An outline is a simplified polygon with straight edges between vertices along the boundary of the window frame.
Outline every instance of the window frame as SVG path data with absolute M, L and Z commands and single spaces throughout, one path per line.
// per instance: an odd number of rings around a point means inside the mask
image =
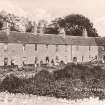
M 91 46 L 89 46 L 89 51 L 91 51 Z
M 35 50 L 36 52 L 38 48 L 36 47 L 38 47 L 36 43 L 35 46 Z
M 8 43 L 4 43 L 4 52 L 7 52 L 8 50 Z
M 59 50 L 59 45 L 56 45 L 56 52 L 60 51 Z
M 46 45 L 46 49 L 48 49 L 49 45 L 47 43 Z

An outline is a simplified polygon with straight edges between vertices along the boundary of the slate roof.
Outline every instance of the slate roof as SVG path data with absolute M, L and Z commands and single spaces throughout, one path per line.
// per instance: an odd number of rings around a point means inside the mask
M 95 38 L 95 40 L 98 46 L 99 45 L 100 46 L 105 45 L 105 37 L 101 37 L 99 38 Z
M 74 37 L 70 36 L 72 37 L 68 36 L 65 38 L 67 44 L 76 45 L 82 45 L 80 46 L 84 45 L 89 46 L 90 44 L 90 46 L 94 45 L 98 45 L 97 44 L 94 37 L 89 37 L 85 38 L 80 36 L 75 36 L 77 37 L 73 36 Z
M 36 44 L 34 43 L 41 44 L 53 44 L 66 45 L 64 44 L 71 45 L 79 45 L 83 46 L 81 45 L 85 46 L 83 45 L 88 46 L 92 46 L 92 45 L 94 46 L 99 45 L 97 46 L 105 45 L 105 38 L 99 37 L 87 37 L 87 38 L 79 36 L 66 36 L 64 39 L 62 36 L 58 35 L 47 35 L 49 34 L 43 35 L 35 35 L 31 33 L 27 33 L 15 32 L 11 31 L 13 32 L 9 32 L 11 33 L 7 36 L 5 32 L 0 32 L 0 43 L 7 43 L 5 42 L 12 43 L 23 43 Z

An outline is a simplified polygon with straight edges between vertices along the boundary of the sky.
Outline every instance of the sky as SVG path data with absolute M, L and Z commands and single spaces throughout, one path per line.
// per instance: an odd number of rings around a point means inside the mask
M 105 0 L 0 0 L 0 10 L 4 10 L 3 9 L 9 12 L 12 12 L 20 16 L 24 16 L 28 17 L 33 20 L 44 19 L 48 19 L 48 20 L 52 19 L 56 17 L 60 17 L 67 16 L 67 15 L 75 13 L 76 14 L 81 14 L 89 18 L 93 24 L 100 36 L 104 36 L 105 38 Z

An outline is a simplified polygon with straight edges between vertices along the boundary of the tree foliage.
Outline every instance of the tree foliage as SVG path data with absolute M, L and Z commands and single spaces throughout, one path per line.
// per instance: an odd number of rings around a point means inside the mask
M 59 34 L 61 28 L 64 28 L 66 35 L 78 36 L 82 36 L 83 31 L 84 27 L 87 31 L 89 37 L 97 37 L 98 35 L 96 30 L 93 26 L 93 23 L 86 17 L 82 15 L 78 14 L 73 14 L 66 16 L 63 18 L 57 18 L 51 22 L 48 26 L 47 21 L 43 20 L 41 20 L 37 23 L 39 24 L 35 24 L 35 22 L 30 20 L 27 18 L 15 16 L 14 14 L 8 13 L 5 11 L 1 11 L 0 14 L 0 30 L 1 28 L 2 30 L 3 24 L 6 20 L 9 24 L 10 29 L 11 31 L 26 32 L 34 32 L 36 29 L 38 33 L 41 31 L 42 31 L 46 34 Z
M 82 15 L 76 14 L 73 14 L 69 15 L 63 18 L 59 18 L 55 19 L 52 23 L 53 23 L 53 27 L 54 26 L 56 31 L 54 32 L 58 31 L 59 34 L 59 28 L 64 28 L 67 35 L 78 36 L 82 36 L 83 29 L 85 28 L 87 31 L 89 37 L 97 37 L 98 35 L 95 28 L 93 27 L 93 23 L 91 22 L 90 21 L 88 18 Z
M 47 25 L 47 27 L 45 27 L 45 33 L 48 34 L 58 34 L 59 32 L 58 19 L 56 19 L 52 21 L 51 24 Z
M 0 31 L 2 29 L 3 25 L 3 21 L 1 17 L 0 18 Z
M 26 25 L 26 32 L 32 32 L 33 26 L 32 22 L 30 21 L 28 21 Z
M 8 13 L 5 11 L 1 11 L 0 14 L 0 27 L 1 31 L 3 28 L 3 24 L 4 22 L 8 22 L 9 23 L 9 27 L 11 31 L 25 32 L 31 32 L 32 28 L 32 26 L 30 20 L 27 19 L 29 18 L 20 17 L 10 13 Z

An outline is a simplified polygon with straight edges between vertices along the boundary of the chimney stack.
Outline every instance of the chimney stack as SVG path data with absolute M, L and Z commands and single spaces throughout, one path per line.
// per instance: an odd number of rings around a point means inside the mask
M 44 30 L 46 26 L 47 22 L 44 20 L 40 20 L 38 24 L 38 28 L 37 26 L 38 30 L 38 33 L 41 35 L 43 35 L 45 30 Z
M 37 32 L 37 25 L 35 21 L 33 23 L 33 32 L 36 36 Z
M 66 35 L 64 28 L 63 27 L 58 30 L 60 30 L 59 33 L 64 39 Z
M 88 38 L 88 34 L 86 28 L 83 28 L 82 36 L 86 38 L 87 36 Z

